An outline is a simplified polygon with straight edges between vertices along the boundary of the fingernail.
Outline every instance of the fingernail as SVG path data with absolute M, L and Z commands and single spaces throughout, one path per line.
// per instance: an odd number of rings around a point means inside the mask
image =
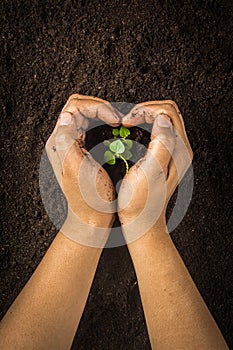
M 158 115 L 157 120 L 158 125 L 159 127 L 170 128 L 172 127 L 172 122 L 171 124 L 170 118 L 164 115 Z
M 60 117 L 60 125 L 62 126 L 69 125 L 71 123 L 72 119 L 72 115 L 70 113 L 66 112 L 65 112 L 61 114 Z

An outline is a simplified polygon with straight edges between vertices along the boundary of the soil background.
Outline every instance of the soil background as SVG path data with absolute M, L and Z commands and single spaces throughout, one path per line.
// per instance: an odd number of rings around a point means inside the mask
M 39 165 L 42 152 L 59 114 L 68 97 L 73 93 L 97 96 L 110 101 L 122 101 L 137 103 L 149 100 L 173 99 L 177 103 L 185 120 L 186 128 L 194 153 L 194 193 L 187 214 L 181 224 L 170 234 L 197 286 L 229 345 L 233 347 L 231 315 L 232 307 L 232 222 L 231 218 L 232 198 L 230 151 L 232 110 L 232 1 L 151 0 L 64 1 L 2 0 L 0 5 L 1 25 L 1 203 L 1 258 L 0 305 L 2 317 L 34 271 L 57 233 L 42 204 L 39 188 Z M 71 349 L 150 349 L 135 273 L 126 246 L 104 249 L 84 313 Z M 139 141 L 144 142 L 144 134 Z M 93 145 L 98 140 L 92 139 Z

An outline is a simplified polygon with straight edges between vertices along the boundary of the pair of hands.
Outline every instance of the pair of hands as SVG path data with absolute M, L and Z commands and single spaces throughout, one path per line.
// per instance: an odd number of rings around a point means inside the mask
M 61 230 L 65 235 L 79 242 L 92 246 L 103 246 L 108 236 L 116 211 L 118 214 L 127 243 L 136 239 L 156 225 L 166 230 L 165 216 L 167 204 L 177 185 L 191 163 L 192 157 L 192 151 L 186 135 L 182 118 L 176 104 L 171 101 L 157 101 L 142 103 L 135 106 L 125 117 L 107 101 L 97 98 L 75 94 L 69 98 L 60 115 L 54 130 L 46 144 L 46 150 L 56 176 L 68 203 L 68 213 L 67 218 Z M 91 120 L 97 118 L 114 127 L 122 125 L 129 128 L 144 123 L 153 123 L 150 143 L 146 155 L 135 164 L 124 178 L 120 187 L 117 202 L 114 186 L 107 172 L 96 162 L 85 148 L 85 133 Z

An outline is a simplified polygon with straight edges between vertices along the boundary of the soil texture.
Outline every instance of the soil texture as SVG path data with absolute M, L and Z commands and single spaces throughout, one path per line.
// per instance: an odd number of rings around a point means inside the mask
M 232 113 L 232 0 L 205 0 L 201 1 L 181 0 L 108 0 L 104 1 L 90 0 L 85 1 L 63 0 L 2 0 L 0 5 L 1 27 L 1 168 L 1 241 L 0 260 L 1 268 L 0 291 L 1 316 L 3 316 L 34 271 L 57 233 L 57 229 L 50 220 L 43 206 L 39 186 L 39 169 L 41 156 L 46 142 L 53 129 L 60 111 L 71 94 L 76 93 L 95 96 L 114 102 L 138 103 L 142 101 L 172 99 L 177 103 L 184 117 L 187 133 L 194 152 L 194 188 L 192 200 L 187 213 L 181 224 L 170 234 L 192 277 L 231 349 L 233 345 L 231 316 L 232 302 L 232 200 L 231 169 Z M 151 349 L 134 269 L 126 246 L 104 249 L 85 309 L 71 349 L 107 349 L 138 350 Z M 111 128 L 102 125 L 98 131 L 87 135 L 87 145 L 89 149 L 106 138 L 111 138 Z M 149 143 L 149 134 L 135 127 L 130 137 L 145 145 Z M 119 162 L 119 167 L 105 166 L 116 184 L 124 174 L 124 167 Z

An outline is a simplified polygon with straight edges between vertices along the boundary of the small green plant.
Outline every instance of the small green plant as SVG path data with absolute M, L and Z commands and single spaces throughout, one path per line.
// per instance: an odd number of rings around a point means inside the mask
M 105 139 L 104 144 L 107 148 L 108 146 L 108 150 L 106 150 L 104 154 L 105 160 L 108 164 L 113 165 L 116 163 L 116 158 L 123 160 L 125 164 L 126 168 L 126 174 L 127 174 L 129 170 L 129 166 L 127 160 L 128 160 L 132 157 L 132 153 L 130 151 L 133 145 L 133 141 L 127 138 L 130 134 L 130 130 L 126 128 L 123 126 L 121 126 L 120 129 L 113 128 L 112 132 L 114 139 L 110 141 Z

